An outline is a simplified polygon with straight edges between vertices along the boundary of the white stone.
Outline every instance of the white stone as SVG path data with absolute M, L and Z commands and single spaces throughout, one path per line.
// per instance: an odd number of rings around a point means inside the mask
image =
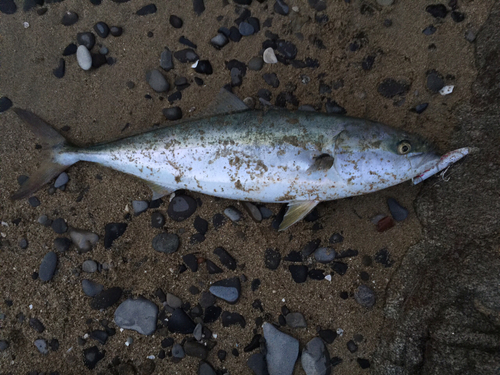
M 446 85 L 448 86 L 444 86 L 439 92 L 442 96 L 445 96 L 452 93 L 454 88 L 454 86 L 452 85 Z
M 92 59 L 91 55 L 89 51 L 84 45 L 80 45 L 77 49 L 76 58 L 77 56 L 77 61 L 80 67 L 84 70 L 88 70 L 91 68 L 92 64 Z
M 270 47 L 266 49 L 263 54 L 263 59 L 265 63 L 273 64 L 278 62 L 276 56 L 272 47 Z

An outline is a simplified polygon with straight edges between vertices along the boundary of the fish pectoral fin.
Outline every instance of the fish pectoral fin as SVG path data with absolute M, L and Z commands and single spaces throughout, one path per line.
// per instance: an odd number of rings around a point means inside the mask
M 208 107 L 200 111 L 195 117 L 208 117 L 216 115 L 238 112 L 240 112 L 250 109 L 247 105 L 235 95 L 227 90 L 222 88 L 218 94 Z
M 155 183 L 149 181 L 145 181 L 148 186 L 149 186 L 153 193 L 152 200 L 156 200 L 168 195 L 172 194 L 175 190 L 165 187 Z
M 332 168 L 332 167 L 334 163 L 334 159 L 331 155 L 327 154 L 322 154 L 314 158 L 314 161 L 312 165 L 308 168 L 307 172 L 311 173 L 314 172 L 319 172 L 323 171 L 325 172 Z
M 295 202 L 290 202 L 288 205 L 288 209 L 279 227 L 279 231 L 282 231 L 304 218 L 309 212 L 313 210 L 315 206 L 320 202 L 316 201 L 297 201 Z

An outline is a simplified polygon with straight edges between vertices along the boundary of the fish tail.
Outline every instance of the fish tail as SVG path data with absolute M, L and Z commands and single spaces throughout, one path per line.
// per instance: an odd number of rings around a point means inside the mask
M 72 148 L 63 136 L 37 116 L 29 111 L 17 108 L 11 109 L 28 125 L 30 129 L 40 139 L 43 149 L 41 157 L 41 164 L 38 170 L 33 173 L 26 182 L 21 185 L 18 191 L 11 196 L 11 200 L 17 200 L 27 198 L 78 160 L 74 158 L 65 158 L 68 160 L 62 160 L 61 155 L 63 150 Z

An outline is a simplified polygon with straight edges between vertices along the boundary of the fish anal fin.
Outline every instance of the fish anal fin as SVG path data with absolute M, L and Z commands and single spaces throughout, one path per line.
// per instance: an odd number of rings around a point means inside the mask
M 222 88 L 218 94 L 208 107 L 200 111 L 195 117 L 208 117 L 216 115 L 238 112 L 240 112 L 250 109 L 247 105 L 235 95 L 227 90 Z
M 310 211 L 314 209 L 319 202 L 317 201 L 297 201 L 288 203 L 288 209 L 279 227 L 279 231 L 282 231 L 304 218 Z
M 149 181 L 145 181 L 148 186 L 149 186 L 153 193 L 152 200 L 156 200 L 168 195 L 172 194 L 175 190 L 160 185 Z

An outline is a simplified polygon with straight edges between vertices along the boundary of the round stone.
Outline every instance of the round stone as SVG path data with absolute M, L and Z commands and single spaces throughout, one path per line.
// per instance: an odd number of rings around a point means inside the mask
M 89 70 L 92 66 L 92 57 L 89 50 L 83 45 L 79 45 L 81 46 L 78 46 L 76 56 L 77 54 L 77 61 L 80 67 L 84 70 Z
M 106 38 L 109 34 L 110 30 L 108 25 L 104 22 L 99 22 L 94 25 L 94 29 L 98 36 L 102 38 Z
M 83 280 L 82 281 L 82 289 L 85 294 L 90 297 L 93 297 L 100 293 L 103 289 L 103 285 L 94 282 L 91 280 L 85 279 Z
M 262 69 L 264 63 L 263 59 L 259 56 L 257 56 L 250 59 L 250 61 L 248 63 L 248 68 L 251 70 L 258 71 Z
M 77 22 L 79 18 L 77 13 L 70 11 L 66 11 L 63 16 L 61 22 L 64 26 L 70 26 L 76 23 Z
M 80 45 L 84 45 L 89 51 L 92 49 L 95 44 L 95 37 L 93 33 L 89 32 L 83 32 L 77 34 L 77 41 Z
M 169 19 L 170 24 L 175 28 L 180 28 L 183 26 L 183 22 L 182 19 L 177 16 L 173 15 L 171 15 Z
M 156 251 L 169 254 L 177 251 L 179 247 L 179 242 L 180 244 L 179 238 L 176 234 L 170 233 L 160 233 L 153 238 L 152 245 Z
M 154 69 L 146 73 L 146 80 L 151 87 L 151 88 L 157 92 L 164 92 L 168 91 L 169 87 L 169 84 L 164 76 L 158 70 Z
M 178 120 L 182 118 L 182 111 L 180 107 L 176 106 L 168 108 L 164 108 L 162 111 L 167 120 L 173 121 Z
M 128 299 L 119 305 L 114 314 L 114 322 L 121 328 L 134 330 L 145 335 L 150 335 L 155 332 L 158 312 L 158 308 L 156 304 L 144 298 L 140 297 L 136 299 Z
M 192 197 L 185 195 L 176 196 L 171 200 L 167 210 L 169 217 L 174 220 L 179 222 L 187 219 L 196 211 L 197 205 L 196 201 Z
M 354 295 L 356 302 L 365 307 L 371 307 L 375 304 L 376 300 L 376 297 L 374 292 L 368 287 L 364 285 L 361 285 L 355 293 Z
M 98 266 L 96 262 L 92 260 L 87 260 L 83 262 L 82 266 L 82 270 L 85 272 L 89 273 L 93 273 L 97 271 Z

